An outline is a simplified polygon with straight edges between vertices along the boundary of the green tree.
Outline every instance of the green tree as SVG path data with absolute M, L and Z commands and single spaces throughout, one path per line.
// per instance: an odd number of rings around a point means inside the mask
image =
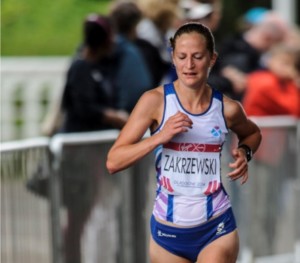
M 40 2 L 35 0 L 17 1 L 19 0 L 3 0 L 2 3 L 1 29 L 2 35 L 1 39 L 2 55 L 16 56 L 49 55 L 68 55 L 73 53 L 81 38 L 81 30 L 84 17 L 89 13 L 95 12 L 105 14 L 108 8 L 109 0 L 65 0 Z

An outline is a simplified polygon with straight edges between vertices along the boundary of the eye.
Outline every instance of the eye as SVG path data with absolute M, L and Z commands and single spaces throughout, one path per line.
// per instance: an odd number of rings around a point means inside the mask
M 202 59 L 204 56 L 201 54 L 195 54 L 194 57 L 196 59 Z
M 178 57 L 181 61 L 182 60 L 186 58 L 186 55 L 182 54 L 179 54 Z

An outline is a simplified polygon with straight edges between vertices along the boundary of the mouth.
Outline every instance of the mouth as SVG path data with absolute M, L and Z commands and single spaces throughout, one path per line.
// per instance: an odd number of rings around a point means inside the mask
M 183 74 L 188 77 L 193 77 L 197 75 L 197 73 L 193 72 L 184 72 Z

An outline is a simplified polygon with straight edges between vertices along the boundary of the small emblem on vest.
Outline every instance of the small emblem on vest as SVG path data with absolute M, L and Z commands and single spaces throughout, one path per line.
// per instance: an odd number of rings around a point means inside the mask
M 222 133 L 221 129 L 219 128 L 221 127 L 216 126 L 211 130 L 211 134 L 215 137 L 220 137 Z

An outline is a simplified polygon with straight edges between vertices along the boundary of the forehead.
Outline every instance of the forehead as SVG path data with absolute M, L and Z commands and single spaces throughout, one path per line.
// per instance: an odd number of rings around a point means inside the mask
M 188 33 L 184 33 L 177 37 L 176 39 L 176 43 L 175 48 L 176 50 L 184 48 L 197 48 L 201 49 L 206 48 L 207 44 L 206 38 L 201 34 L 197 32 L 190 32 Z
M 274 54 L 273 55 L 273 59 L 276 60 L 288 61 L 293 62 L 295 59 L 294 54 L 290 52 L 286 52 L 282 51 L 283 52 L 278 52 Z

